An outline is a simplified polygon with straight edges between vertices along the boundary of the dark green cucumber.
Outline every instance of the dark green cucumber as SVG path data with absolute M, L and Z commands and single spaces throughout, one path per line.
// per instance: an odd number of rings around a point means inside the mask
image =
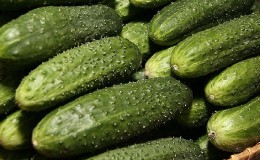
M 174 46 L 167 49 L 159 51 L 154 54 L 146 61 L 145 66 L 145 74 L 148 78 L 163 77 L 171 77 L 172 75 L 171 67 L 170 62 L 171 56 L 173 51 L 175 47 L 176 46 Z
M 205 93 L 207 100 L 217 106 L 232 106 L 240 104 L 245 102 L 260 91 L 260 55 L 255 57 L 249 58 L 238 62 L 229 67 L 225 69 L 219 74 L 212 78 L 207 84 L 205 88 Z
M 141 54 L 143 55 L 143 59 L 147 59 L 151 54 L 150 46 L 149 31 L 149 24 L 148 22 L 138 21 L 132 21 L 128 23 L 124 25 L 124 26 L 121 33 L 121 37 L 125 38 L 137 45 L 140 50 Z
M 48 114 L 36 127 L 33 131 L 32 141 L 35 149 L 42 154 L 51 157 L 66 157 L 94 151 L 122 142 L 161 125 L 167 121 L 172 119 L 180 112 L 190 105 L 192 97 L 192 91 L 179 81 L 171 77 L 166 78 L 155 78 L 122 84 L 92 92 L 58 108 Z
M 25 10 L 36 8 L 46 6 L 63 6 L 80 5 L 87 5 L 96 3 L 102 0 L 54 0 L 56 1 L 50 0 L 21 0 L 23 1 L 17 0 L 0 0 L 0 10 L 6 11 L 10 11 Z
M 160 138 L 162 139 L 158 139 L 142 143 L 131 145 L 127 147 L 114 149 L 89 158 L 82 158 L 82 160 L 113 160 L 117 159 L 128 160 L 132 159 L 139 160 L 139 159 L 146 160 L 168 160 L 172 159 L 181 160 L 205 160 L 205 158 L 203 154 L 202 155 L 202 151 L 198 145 L 192 141 L 181 138 Z
M 29 65 L 47 60 L 49 58 L 54 56 L 63 51 L 74 47 L 86 42 L 106 36 L 113 36 L 118 34 L 121 32 L 122 26 L 121 18 L 116 14 L 114 10 L 109 7 L 102 5 L 91 5 L 93 6 L 55 7 L 54 6 L 38 8 L 28 12 L 27 13 L 8 23 L 0 28 L 0 61 L 11 63 L 15 65 L 22 64 Z
M 191 78 L 203 76 L 228 66 L 254 54 L 260 50 L 260 39 L 259 41 L 260 33 L 260 13 L 256 13 L 250 15 L 244 16 L 227 22 L 203 31 L 199 32 L 179 43 L 176 47 L 171 57 L 171 66 L 174 74 L 180 77 L 187 78 Z
M 0 143 L 3 148 L 10 150 L 15 150 L 26 149 L 32 147 L 31 138 L 33 129 L 41 119 L 42 117 L 43 119 L 43 114 L 26 112 L 21 110 L 18 110 L 9 115 L 1 122 L 0 127 Z
M 142 57 L 136 45 L 126 39 L 119 37 L 109 37 L 94 41 L 66 51 L 63 53 L 56 56 L 35 68 L 31 73 L 22 80 L 16 91 L 15 99 L 20 108 L 24 110 L 40 110 L 48 108 L 72 98 L 98 88 L 118 82 L 122 82 L 133 74 L 141 65 Z
M 231 108 L 219 111 L 213 114 L 209 120 L 207 126 L 207 131 L 210 142 L 216 147 L 222 150 L 230 152 L 240 152 L 247 148 L 252 146 L 256 144 L 256 143 L 260 141 L 260 121 L 259 117 L 260 113 L 260 96 L 258 96 L 244 104 Z
M 142 8 L 157 8 L 157 7 L 165 5 L 171 2 L 173 0 L 130 0 L 130 1 L 134 6 Z
M 151 21 L 150 34 L 150 38 L 156 43 L 160 45 L 164 45 L 169 46 L 173 45 L 179 42 L 188 35 L 191 35 L 194 30 L 201 30 L 200 28 L 209 24 L 213 22 L 217 25 L 219 19 L 229 19 L 233 17 L 230 15 L 235 15 L 239 13 L 241 14 L 247 11 L 253 6 L 254 0 L 191 0 L 181 0 L 172 3 L 165 7 L 158 13 L 155 15 Z
M 213 145 L 211 143 L 209 140 L 207 135 L 204 135 L 195 140 L 195 144 L 196 142 L 200 147 L 202 151 L 203 151 L 205 155 L 205 159 L 208 160 L 221 160 L 228 159 L 230 155 L 230 153 L 228 152 L 223 151 L 217 148 Z

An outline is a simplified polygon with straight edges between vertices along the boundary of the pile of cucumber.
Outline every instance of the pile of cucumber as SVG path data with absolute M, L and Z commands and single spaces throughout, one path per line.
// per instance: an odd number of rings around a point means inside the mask
M 229 158 L 260 142 L 260 1 L 256 0 L 76 0 L 24 0 L 20 1 L 8 0 L 0 0 L 0 159 L 9 160 L 34 160 L 57 159 L 104 160 L 220 160 Z

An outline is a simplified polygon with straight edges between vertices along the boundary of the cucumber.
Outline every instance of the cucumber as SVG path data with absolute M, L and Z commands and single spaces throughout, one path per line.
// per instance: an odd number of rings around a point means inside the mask
M 179 43 L 176 47 L 171 57 L 171 66 L 174 74 L 180 77 L 185 78 L 193 78 L 203 76 L 218 70 L 226 67 L 254 54 L 260 50 L 260 43 L 259 39 L 260 35 L 260 13 L 256 13 L 250 15 L 244 16 L 227 22 L 203 31 L 199 32 Z
M 140 50 L 141 54 L 143 55 L 143 59 L 147 59 L 151 54 L 150 46 L 149 31 L 149 24 L 148 22 L 140 21 L 132 21 L 124 25 L 121 33 L 121 37 L 125 38 L 137 45 Z
M 213 114 L 210 118 L 207 124 L 207 131 L 210 142 L 216 147 L 222 150 L 230 152 L 240 152 L 247 148 L 252 146 L 256 144 L 256 143 L 260 141 L 260 121 L 259 117 L 260 113 L 260 96 L 258 96 L 243 104 L 236 107 L 231 108 L 219 111 Z
M 15 0 L 0 0 L 0 10 L 5 11 L 12 11 L 23 10 L 27 10 L 40 7 L 47 6 L 62 6 L 79 5 L 88 5 L 96 3 L 102 0 L 54 0 L 56 1 L 50 0 L 21 0 L 23 1 Z
M 170 62 L 171 56 L 173 51 L 175 47 L 175 46 L 170 47 L 170 48 L 159 51 L 154 54 L 146 61 L 145 66 L 145 74 L 148 78 L 163 77 L 171 77 L 172 75 L 171 67 Z
M 43 114 L 35 113 L 34 114 L 20 110 L 18 110 L 9 115 L 1 122 L 0 129 L 0 142 L 2 147 L 9 150 L 15 150 L 26 149 L 32 147 L 31 138 L 33 129 L 39 121 L 43 118 Z
M 166 5 L 167 4 L 171 2 L 173 0 L 130 0 L 130 1 L 134 6 L 142 8 L 155 8 Z
M 109 37 L 96 40 L 64 52 L 45 62 L 30 72 L 21 82 L 16 91 L 15 99 L 19 107 L 24 110 L 33 111 L 41 110 L 53 107 L 59 103 L 63 103 L 68 100 L 93 90 L 99 88 L 119 82 L 122 82 L 129 78 L 141 66 L 142 56 L 136 45 L 126 39 L 119 37 Z
M 203 154 L 202 155 L 202 151 L 197 144 L 190 140 L 188 140 L 181 138 L 160 138 L 162 139 L 158 139 L 142 143 L 131 145 L 127 147 L 114 149 L 89 158 L 83 158 L 80 160 L 110 160 L 121 159 L 128 160 L 135 159 L 150 160 L 154 159 L 167 160 L 173 159 L 180 160 L 190 159 L 195 160 L 204 160 L 205 158 Z
M 257 94 L 260 90 L 260 67 L 259 69 L 260 61 L 260 56 L 256 56 L 240 61 L 225 69 L 219 74 L 213 77 L 207 84 L 205 88 L 205 94 L 208 101 L 217 106 L 233 106 L 238 105 L 245 102 L 252 97 Z
M 180 112 L 184 110 L 190 105 L 192 97 L 192 93 L 190 89 L 179 81 L 171 77 L 165 78 L 156 78 L 121 84 L 98 90 L 80 97 L 75 100 L 56 109 L 45 116 L 38 124 L 33 131 L 32 141 L 35 149 L 40 153 L 49 157 L 64 157 L 73 156 L 85 153 L 89 153 L 127 140 L 140 134 L 155 128 L 172 119 Z
M 209 24 L 214 22 L 215 25 L 219 24 L 219 19 L 232 19 L 232 15 L 237 16 L 236 14 L 241 14 L 248 11 L 252 6 L 255 0 L 191 0 L 179 0 L 181 1 L 176 1 L 168 5 L 158 12 L 152 19 L 150 23 L 150 37 L 156 44 L 166 46 L 171 46 L 176 44 L 182 40 L 186 37 L 192 34 L 195 30 L 199 31 L 203 29 Z M 224 20 L 220 20 L 221 23 Z
M 43 7 L 32 10 L 5 25 L 0 28 L 0 61 L 14 65 L 30 65 L 45 61 L 49 58 L 54 56 L 63 51 L 92 40 L 107 36 L 113 36 L 118 34 L 121 32 L 122 26 L 121 18 L 116 14 L 114 10 L 109 7 L 102 5 L 94 5 L 90 6 L 82 6 L 68 7 L 64 6 L 62 7 L 56 6 Z

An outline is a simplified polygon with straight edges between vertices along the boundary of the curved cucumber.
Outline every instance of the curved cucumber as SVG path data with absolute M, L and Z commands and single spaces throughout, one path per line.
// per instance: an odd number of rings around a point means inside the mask
M 64 157 L 71 156 L 94 151 L 119 143 L 152 129 L 172 119 L 180 112 L 190 105 L 192 97 L 192 91 L 179 81 L 171 77 L 166 78 L 156 78 L 145 80 L 140 80 L 136 82 L 122 84 L 92 92 L 77 99 L 51 112 L 41 120 L 34 130 L 32 139 L 34 147 L 38 152 L 50 157 Z
M 194 30 L 200 30 L 209 24 L 214 22 L 215 25 L 219 24 L 219 20 L 220 22 L 224 21 L 219 19 L 232 19 L 232 15 L 237 16 L 236 14 L 248 11 L 252 6 L 255 0 L 191 0 L 180 0 L 172 3 L 165 7 L 153 17 L 150 23 L 151 24 L 150 31 L 150 38 L 156 43 L 160 45 L 171 46 L 181 41 L 181 40 L 194 32 Z
M 260 96 L 258 96 L 246 103 L 239 106 L 217 112 L 212 115 L 208 122 L 207 127 L 207 131 L 210 142 L 219 149 L 230 152 L 240 152 L 247 148 L 252 146 L 259 142 L 260 138 L 260 121 L 259 117 L 260 113 Z
M 165 5 L 171 2 L 173 0 L 130 0 L 130 1 L 134 6 L 142 8 L 157 8 L 157 7 Z
M 130 77 L 141 65 L 142 57 L 136 45 L 126 39 L 119 37 L 108 37 L 85 44 L 62 53 L 40 65 L 27 76 L 25 77 L 17 88 L 15 98 L 20 108 L 24 110 L 40 110 L 52 107 L 58 103 L 67 101 L 67 100 L 95 89 L 118 82 L 121 82 Z
M 170 62 L 171 56 L 173 51 L 175 47 L 176 46 L 174 46 L 167 49 L 159 51 L 154 54 L 146 61 L 145 66 L 145 74 L 148 78 L 163 77 L 171 77 L 172 75 L 171 67 Z
M 250 98 L 260 91 L 260 55 L 255 57 L 246 59 L 235 64 L 229 67 L 224 70 L 218 75 L 212 78 L 207 84 L 205 88 L 205 93 L 207 100 L 215 105 L 220 106 L 232 106 L 240 104 L 247 101 Z
M 171 57 L 171 64 L 174 74 L 180 77 L 187 78 L 192 78 L 206 75 L 210 73 L 218 70 L 222 68 L 226 67 L 239 61 L 254 54 L 260 50 L 260 39 L 259 41 L 260 33 L 260 13 L 257 13 L 241 17 L 227 22 L 203 31 L 199 32 L 179 43 L 176 47 Z
M 0 143 L 3 148 L 10 150 L 15 150 L 26 149 L 32 147 L 31 138 L 33 129 L 41 119 L 42 117 L 43 119 L 43 114 L 26 112 L 21 110 L 18 110 L 9 115 L 1 122 L 0 127 Z
M 129 147 L 120 148 L 108 151 L 92 157 L 88 158 L 84 158 L 81 160 L 104 160 L 121 159 L 128 160 L 132 159 L 153 160 L 157 159 L 164 160 L 168 160 L 172 159 L 181 160 L 187 159 L 198 160 L 204 160 L 205 158 L 203 154 L 202 155 L 202 151 L 197 144 L 190 140 L 188 140 L 181 138 L 160 138 L 162 139 L 157 139 L 155 140 L 133 145 L 127 146 Z
M 109 7 L 102 5 L 94 5 L 90 6 L 60 7 L 53 7 L 55 6 L 38 8 L 28 12 L 27 13 L 8 23 L 0 28 L 0 61 L 11 63 L 15 65 L 22 64 L 29 65 L 47 60 L 49 58 L 54 56 L 63 51 L 74 47 L 86 42 L 106 36 L 113 36 L 119 34 L 122 28 L 122 23 L 120 17 L 116 14 L 114 10 Z
M 56 1 L 50 0 L 21 0 L 23 1 L 17 0 L 0 0 L 0 10 L 6 11 L 10 10 L 8 11 L 26 10 L 40 7 L 47 6 L 55 6 L 53 5 L 60 6 L 77 5 L 83 5 L 96 3 L 102 0 L 54 0 Z

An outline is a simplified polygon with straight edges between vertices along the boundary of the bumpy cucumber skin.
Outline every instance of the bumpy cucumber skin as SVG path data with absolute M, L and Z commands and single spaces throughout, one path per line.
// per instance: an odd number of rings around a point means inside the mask
M 260 121 L 259 117 L 260 113 L 260 96 L 258 96 L 246 103 L 239 106 L 219 111 L 213 114 L 209 120 L 207 126 L 207 131 L 209 139 L 213 145 L 222 150 L 230 152 L 241 152 L 246 148 L 255 145 L 260 139 Z
M 31 138 L 33 129 L 43 116 L 43 115 L 38 113 L 34 114 L 20 110 L 18 110 L 9 115 L 1 122 L 0 127 L 0 142 L 2 147 L 9 150 L 17 150 L 24 149 L 32 147 Z
M 167 49 L 159 51 L 154 54 L 146 61 L 145 66 L 145 74 L 148 78 L 163 77 L 170 77 L 172 76 L 172 72 L 170 62 L 171 56 L 173 51 L 175 47 L 176 46 L 174 46 Z
M 142 56 L 136 45 L 126 39 L 119 37 L 108 37 L 88 43 L 62 53 L 40 65 L 36 68 L 27 76 L 21 82 L 16 91 L 15 99 L 20 108 L 24 110 L 31 110 L 29 111 L 41 110 L 52 107 L 58 103 L 63 102 L 76 96 L 89 92 L 89 91 L 119 82 L 123 82 L 123 80 L 128 78 L 141 66 Z
M 82 6 L 68 7 L 64 6 L 60 7 L 49 6 L 35 9 L 27 13 L 8 23 L 0 28 L 0 61 L 12 63 L 16 65 L 21 64 L 28 65 L 44 61 L 51 57 L 52 57 L 63 51 L 74 47 L 86 42 L 101 38 L 102 37 L 118 35 L 122 29 L 122 23 L 121 19 L 112 8 L 102 5 L 93 5 L 91 6 Z
M 205 88 L 205 95 L 207 98 L 207 100 L 217 106 L 231 106 L 238 105 L 246 101 L 260 91 L 260 67 L 259 69 L 260 61 L 260 55 L 255 57 L 249 58 L 236 63 L 222 71 L 221 73 L 211 79 L 207 84 Z
M 150 38 L 156 43 L 160 45 L 170 46 L 174 45 L 183 39 L 187 34 L 190 35 L 192 31 L 197 29 L 203 26 L 223 18 L 228 17 L 230 18 L 230 15 L 234 15 L 240 12 L 244 12 L 250 9 L 254 2 L 254 0 L 192 0 L 194 1 L 186 0 L 177 1 L 172 3 L 165 7 L 159 12 L 154 16 L 150 23 L 151 24 L 150 31 Z
M 23 1 L 15 0 L 0 0 L 0 10 L 5 11 L 9 11 L 26 10 L 40 7 L 47 6 L 63 6 L 78 5 L 82 5 L 98 3 L 98 2 L 102 0 L 54 0 L 56 1 L 50 0 L 21 0 Z
M 171 57 L 171 66 L 174 74 L 180 77 L 187 78 L 193 78 L 203 76 L 220 69 L 226 67 L 254 54 L 260 50 L 260 39 L 259 41 L 260 33 L 260 14 L 258 13 L 253 14 L 241 17 L 200 32 L 199 32 L 179 43 L 176 47 Z
M 34 128 L 32 139 L 34 147 L 38 152 L 50 157 L 64 157 L 71 156 L 94 151 L 124 141 L 154 128 L 174 118 L 176 114 L 180 112 L 190 105 L 192 98 L 192 91 L 179 81 L 170 77 L 165 78 L 156 78 L 123 84 L 96 91 L 81 97 L 63 106 L 56 109 L 43 118 L 41 122 Z
M 142 8 L 157 8 L 157 7 L 165 5 L 171 2 L 173 0 L 130 0 L 130 1 L 134 6 Z
M 204 160 L 205 158 L 203 154 L 202 155 L 202 151 L 197 144 L 190 140 L 188 140 L 181 138 L 160 138 L 162 139 L 158 139 L 151 141 L 150 141 L 143 143 L 131 145 L 127 147 L 123 148 L 120 148 L 112 150 L 105 152 L 93 157 L 88 158 L 84 158 L 81 160 L 118 160 L 122 159 L 127 160 L 135 159 L 150 160 L 154 160 L 158 159 L 163 160 L 175 159 L 180 160 Z
M 143 59 L 147 59 L 150 55 L 151 54 L 150 47 L 149 30 L 149 24 L 148 22 L 138 21 L 132 21 L 124 25 L 121 33 L 121 37 L 125 38 L 137 45 L 140 50 L 141 54 L 143 55 Z

